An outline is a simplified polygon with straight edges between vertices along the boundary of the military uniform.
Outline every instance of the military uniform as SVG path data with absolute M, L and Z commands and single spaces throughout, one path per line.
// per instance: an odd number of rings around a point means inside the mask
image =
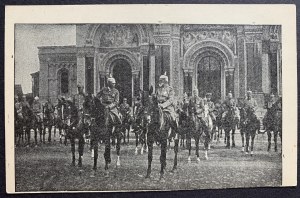
M 207 99 L 205 100 L 204 101 L 204 105 L 207 105 L 208 107 L 209 114 L 214 121 L 216 118 L 215 113 L 214 115 L 215 107 L 215 106 L 213 102 L 212 101 L 208 101 Z
M 40 101 L 35 100 L 32 105 L 33 112 L 38 120 L 38 122 L 41 122 L 42 120 L 42 103 L 41 105 Z
M 173 99 L 174 95 L 173 89 L 172 87 L 168 85 L 165 85 L 161 87 L 158 87 L 156 93 L 157 99 L 163 111 L 168 113 L 173 121 L 177 120 L 176 119 L 176 115 L 175 108 L 173 103 Z
M 246 98 L 244 101 L 244 108 L 248 109 L 249 108 L 254 109 L 252 110 L 256 111 L 257 105 L 256 100 L 253 98 L 249 98 L 251 99 Z
M 85 94 L 83 93 L 77 93 L 79 94 L 75 94 L 73 100 L 76 108 L 80 111 L 84 111 L 84 110 Z
M 17 101 L 15 104 L 15 108 L 17 112 L 17 114 L 19 118 L 23 118 L 22 110 L 22 106 L 21 102 Z
M 121 118 L 119 112 L 117 108 L 119 103 L 119 92 L 117 89 L 113 88 L 112 89 L 108 87 L 104 87 L 97 95 L 96 97 L 100 100 L 103 105 L 108 109 L 111 115 L 114 115 L 111 117 L 115 117 L 118 120 L 116 120 L 119 124 L 123 123 L 121 121 Z
M 190 103 L 189 107 L 190 105 L 189 111 L 194 114 L 198 116 L 196 117 L 202 117 L 205 115 L 203 114 L 204 104 L 203 99 L 198 96 L 194 96 L 190 99 Z

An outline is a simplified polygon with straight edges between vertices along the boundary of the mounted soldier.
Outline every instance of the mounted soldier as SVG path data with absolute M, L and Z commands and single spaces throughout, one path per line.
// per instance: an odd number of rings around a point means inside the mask
M 127 98 L 123 98 L 123 102 L 119 107 L 120 112 L 122 116 L 122 124 L 123 122 L 122 128 L 124 144 L 125 144 L 126 138 L 127 135 L 127 143 L 129 143 L 129 135 L 130 127 L 132 123 L 133 120 L 131 114 L 131 109 L 128 103 L 127 102 Z
M 246 109 L 251 109 L 255 113 L 257 109 L 257 104 L 256 100 L 252 97 L 252 91 L 248 90 L 250 91 L 247 91 L 247 95 L 244 101 L 243 107 Z
M 215 105 L 214 104 L 211 100 L 211 98 L 212 94 L 210 93 L 206 93 L 206 97 L 205 98 L 206 100 L 204 101 L 204 105 L 207 104 L 209 108 L 208 111 L 209 109 L 209 114 L 214 122 L 216 119 L 216 117 L 214 113 L 215 109 Z
M 42 122 L 42 105 L 40 101 L 39 102 L 39 98 L 37 95 L 34 99 L 32 106 L 33 113 L 34 113 L 38 122 Z
M 191 98 L 190 99 L 190 112 L 197 116 L 197 119 L 198 117 L 201 123 L 205 122 L 202 120 L 203 116 L 204 102 L 202 98 L 198 96 L 198 89 L 195 87 L 193 91 L 193 94 Z
M 169 85 L 168 80 L 168 76 L 166 76 L 166 74 L 160 76 L 158 86 L 156 93 L 157 98 L 159 106 L 162 110 L 167 116 L 170 120 L 171 127 L 172 129 L 171 138 L 176 136 L 178 126 L 177 121 L 177 116 L 175 110 L 174 98 L 174 94 L 173 87 Z
M 19 100 L 19 97 L 17 96 L 15 96 L 15 108 L 17 112 L 18 117 L 21 119 L 23 118 L 22 111 L 22 104 Z
M 80 84 L 77 85 L 78 89 L 78 93 L 74 95 L 73 99 L 75 107 L 76 107 L 78 111 L 78 115 L 80 118 L 84 115 L 85 111 L 84 105 L 85 101 L 85 98 L 86 96 L 83 90 L 84 87 Z

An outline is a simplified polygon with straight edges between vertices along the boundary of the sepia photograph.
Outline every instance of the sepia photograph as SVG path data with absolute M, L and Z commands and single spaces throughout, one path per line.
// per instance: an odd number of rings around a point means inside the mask
M 9 143 L 13 154 L 10 159 L 13 164 L 13 192 L 31 192 L 130 191 L 215 189 L 226 188 L 271 187 L 283 187 L 285 152 L 284 147 L 291 147 L 297 142 L 286 139 L 284 132 L 297 135 L 296 122 L 291 124 L 294 130 L 284 130 L 291 126 L 282 120 L 288 108 L 295 108 L 292 97 L 288 106 L 283 103 L 288 95 L 283 78 L 293 80 L 293 76 L 283 76 L 288 66 L 284 61 L 285 46 L 284 31 L 285 27 L 281 21 L 269 23 L 256 18 L 258 23 L 224 22 L 185 22 L 159 21 L 147 22 L 132 21 L 125 22 L 96 20 L 53 22 L 17 22 L 11 24 L 13 44 L 11 51 L 14 55 L 12 61 L 10 85 L 14 111 Z M 291 169 L 296 166 L 297 160 L 293 158 Z M 292 62 L 290 71 L 296 71 L 296 66 Z

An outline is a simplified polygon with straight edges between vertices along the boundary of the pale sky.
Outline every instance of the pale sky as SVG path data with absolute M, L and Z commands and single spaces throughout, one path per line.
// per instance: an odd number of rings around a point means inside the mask
M 32 93 L 31 75 L 29 74 L 39 71 L 38 46 L 57 46 L 76 45 L 76 25 L 44 25 L 22 24 L 16 24 L 15 27 L 15 84 L 21 84 L 23 93 Z

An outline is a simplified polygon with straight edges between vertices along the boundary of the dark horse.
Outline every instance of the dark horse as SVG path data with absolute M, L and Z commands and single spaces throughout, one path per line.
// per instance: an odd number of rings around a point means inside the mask
M 225 132 L 226 144 L 226 148 L 231 148 L 230 139 L 230 132 L 233 132 L 231 133 L 232 139 L 232 147 L 235 147 L 235 138 L 234 138 L 236 127 L 238 123 L 238 120 L 236 116 L 236 107 L 232 107 L 234 106 L 228 108 L 227 112 L 224 112 L 222 118 L 222 126 Z
M 150 178 L 151 171 L 151 167 L 153 156 L 153 146 L 154 142 L 159 142 L 161 149 L 160 162 L 161 166 L 160 175 L 160 179 L 164 179 L 164 173 L 166 166 L 167 141 L 169 137 L 169 133 L 168 133 L 171 128 L 172 124 L 171 123 L 171 118 L 165 113 L 164 113 L 160 107 L 156 96 L 153 95 L 151 99 L 150 105 L 149 107 L 148 114 L 150 117 L 150 122 L 148 126 L 147 134 L 148 156 L 148 166 L 146 178 Z M 179 143 L 178 134 L 174 137 L 175 143 L 174 149 L 175 153 L 174 163 L 173 167 L 172 172 L 176 171 L 177 167 L 177 163 L 178 143 Z M 152 93 L 152 88 L 150 88 L 149 95 L 153 94 Z M 172 133 L 177 133 L 178 128 L 176 131 L 172 131 Z
M 108 176 L 108 169 L 111 162 L 111 138 L 117 137 L 117 142 L 116 146 L 117 154 L 117 166 L 120 166 L 120 151 L 121 133 L 120 126 L 114 118 L 113 119 L 109 111 L 101 102 L 97 97 L 93 97 L 90 104 L 92 108 L 91 109 L 91 124 L 90 129 L 91 147 L 94 151 L 94 163 L 93 167 L 94 173 L 97 169 L 98 151 L 98 144 L 100 140 L 104 141 L 105 145 L 105 150 L 104 154 L 105 162 L 105 166 L 106 176 Z
M 249 153 L 249 147 L 250 137 L 251 139 L 251 157 L 253 154 L 253 150 L 255 137 L 256 133 L 260 128 L 260 122 L 258 118 L 257 118 L 255 114 L 254 109 L 250 108 L 241 108 L 240 111 L 241 120 L 240 121 L 240 130 L 242 138 L 242 147 L 243 147 L 242 151 L 244 151 L 244 136 L 246 136 L 246 154 Z
M 43 115 L 44 131 L 45 134 L 47 128 L 48 130 L 48 142 L 51 142 L 51 137 L 52 127 L 53 127 L 55 123 L 54 122 L 54 109 L 52 109 L 50 105 L 48 103 L 44 103 L 46 104 L 43 107 Z
M 82 167 L 82 158 L 84 150 L 84 146 L 85 142 L 84 139 L 84 135 L 88 133 L 89 124 L 90 124 L 88 117 L 82 112 L 79 113 L 77 108 L 76 107 L 73 102 L 69 102 L 69 110 L 68 114 L 67 123 L 68 127 L 66 131 L 66 138 L 70 139 L 72 156 L 72 166 L 75 166 L 75 140 L 78 139 L 78 154 L 79 152 L 78 165 L 80 167 Z
M 24 141 L 23 122 L 23 117 L 20 115 L 18 115 L 16 107 L 14 109 L 15 113 L 14 111 L 15 121 L 15 146 L 20 145 L 20 140 Z
M 123 122 L 121 129 L 121 130 L 123 134 L 123 144 L 125 144 L 126 143 L 126 139 L 127 137 L 127 144 L 129 144 L 129 134 L 132 123 L 133 122 L 132 119 L 131 115 L 129 113 L 124 115 L 123 114 L 122 124 Z
M 277 151 L 277 142 L 278 132 L 280 136 L 281 139 L 282 137 L 282 98 L 280 97 L 272 106 L 267 112 L 263 120 L 263 124 L 267 132 L 268 136 L 268 151 L 270 150 L 271 146 L 271 139 L 272 135 L 271 133 L 273 130 L 274 138 L 274 142 L 275 146 L 274 149 L 276 153 Z
M 31 133 L 31 129 L 35 130 L 34 131 L 34 134 L 35 144 L 37 147 L 37 130 L 39 130 L 40 136 L 40 142 L 45 141 L 43 132 L 42 128 L 42 124 L 41 120 L 39 120 L 37 116 L 29 106 L 23 106 L 22 109 L 23 121 L 23 125 L 25 129 L 25 135 L 27 139 L 27 146 L 30 146 Z M 43 141 L 42 140 L 42 135 L 43 137 Z

